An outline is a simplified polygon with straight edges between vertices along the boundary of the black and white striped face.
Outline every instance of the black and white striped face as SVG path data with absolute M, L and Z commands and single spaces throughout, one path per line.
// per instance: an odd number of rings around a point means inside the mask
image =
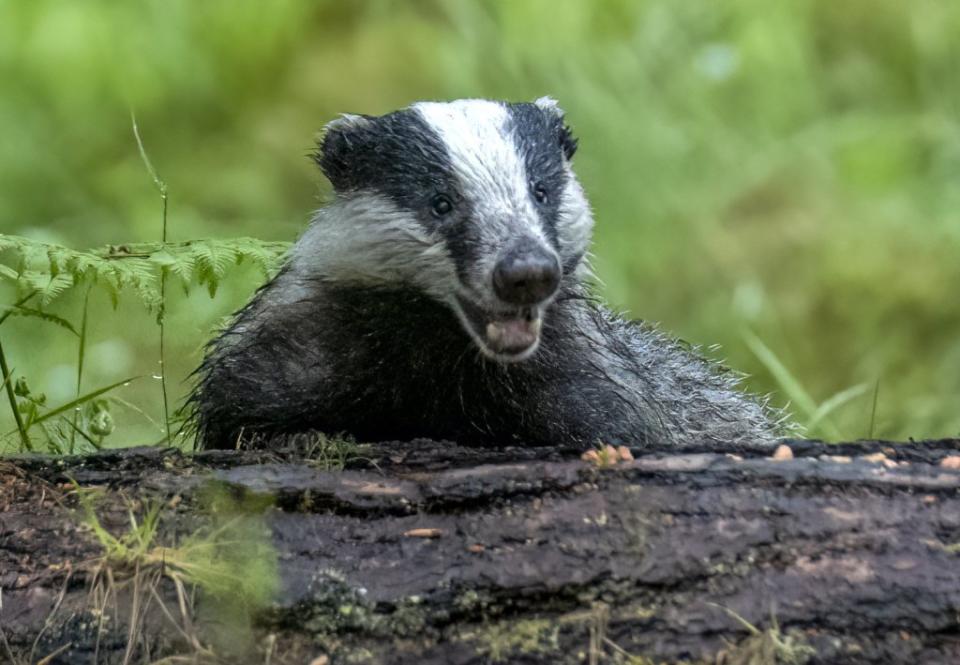
M 542 99 L 532 103 L 513 104 L 482 100 L 463 100 L 447 103 L 424 102 L 381 117 L 345 116 L 329 124 L 316 159 L 334 187 L 337 200 L 318 215 L 318 233 L 305 235 L 294 254 L 302 261 L 318 262 L 328 277 L 377 284 L 412 284 L 449 306 L 484 354 L 501 361 L 521 360 L 533 354 L 539 342 L 542 321 L 563 280 L 577 270 L 588 248 L 592 221 L 588 205 L 569 164 L 577 146 L 554 100 Z

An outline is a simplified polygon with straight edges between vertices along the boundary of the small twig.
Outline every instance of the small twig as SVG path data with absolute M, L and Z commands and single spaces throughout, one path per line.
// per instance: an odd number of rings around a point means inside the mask
M 104 601 L 104 605 L 99 608 L 97 626 L 97 632 L 95 641 L 94 656 L 92 661 L 93 665 L 97 665 L 99 658 L 99 652 L 104 621 L 105 614 L 104 610 L 106 601 Z M 95 606 L 96 608 L 96 603 L 99 599 L 95 597 Z
M 609 607 L 599 602 L 590 613 L 591 619 L 589 630 L 589 651 L 588 656 L 590 665 L 598 665 L 601 657 L 604 655 L 603 648 L 603 644 L 606 639 L 606 632 L 607 622 L 609 618 Z
M 130 617 L 128 627 L 127 643 L 122 664 L 129 665 L 134 653 L 134 647 L 136 640 L 138 626 L 140 622 L 140 566 L 139 561 L 137 561 L 132 579 L 133 583 Z
M 264 665 L 271 665 L 272 656 L 276 645 L 276 636 L 274 633 L 270 633 L 267 638 L 267 642 L 265 650 L 265 658 Z
M 72 642 L 68 642 L 55 650 L 45 657 L 38 661 L 37 661 L 36 665 L 48 665 L 52 662 L 54 658 L 68 649 L 72 646 Z
M 3 646 L 8 658 L 10 663 L 14 663 L 15 662 L 13 653 L 9 643 L 3 630 L 1 625 L 0 628 L 0 642 Z
M 173 581 L 177 595 L 177 599 L 180 612 L 186 628 L 192 635 L 196 634 L 193 624 L 191 614 L 188 608 L 192 607 L 192 602 L 188 601 L 187 595 L 187 591 L 180 576 L 175 574 L 168 574 L 168 577 Z
M 760 635 L 762 631 L 740 615 L 734 611 L 722 605 L 709 601 L 704 604 L 717 608 L 723 611 L 739 623 L 753 635 Z
M 628 659 L 634 659 L 637 657 L 632 654 L 605 636 L 603 639 L 603 643 L 610 647 L 616 652 L 622 656 Z
M 194 643 L 194 639 L 189 635 L 185 631 L 181 625 L 176 620 L 170 612 L 156 590 L 155 586 L 151 585 L 149 589 L 152 595 L 160 608 L 162 612 L 185 641 L 192 644 Z
M 51 626 L 53 622 L 53 618 L 59 610 L 66 595 L 67 589 L 72 576 L 72 570 L 68 570 L 61 589 L 52 609 L 46 618 L 32 645 L 28 658 L 28 662 L 33 662 L 35 652 L 43 635 Z

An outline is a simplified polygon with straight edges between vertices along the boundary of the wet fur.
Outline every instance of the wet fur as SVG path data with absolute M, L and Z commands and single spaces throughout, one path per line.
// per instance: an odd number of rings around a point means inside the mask
M 417 189 L 440 186 L 430 164 L 445 157 L 434 139 L 424 165 L 383 178 L 389 197 L 364 191 L 363 180 L 377 180 L 373 172 L 384 159 L 402 160 L 405 142 L 430 142 L 421 118 L 411 123 L 385 115 L 387 125 L 359 116 L 347 116 L 331 127 L 319 162 L 338 189 L 338 198 L 320 214 L 295 247 L 287 265 L 210 345 L 187 406 L 200 446 L 229 449 L 244 440 L 273 441 L 307 431 L 350 434 L 360 440 L 430 438 L 492 444 L 644 444 L 707 445 L 718 442 L 766 446 L 775 440 L 778 417 L 760 400 L 739 392 L 737 377 L 653 328 L 621 319 L 588 296 L 582 259 L 592 223 L 582 191 L 568 165 L 576 145 L 554 105 L 537 103 L 511 110 L 534 138 L 524 160 L 509 168 L 531 170 L 541 168 L 531 154 L 552 159 L 561 191 L 551 211 L 536 210 L 527 202 L 522 172 L 506 194 L 519 214 L 520 231 L 548 239 L 563 261 L 563 284 L 546 312 L 540 347 L 527 361 L 496 363 L 482 354 L 447 302 L 454 289 L 480 282 L 487 255 L 500 242 L 488 225 L 477 228 L 475 220 L 492 201 L 472 201 L 456 233 L 477 234 L 466 249 L 459 249 L 450 227 L 435 228 L 417 215 Z M 365 158 L 341 154 L 367 139 L 379 146 Z M 555 157 L 543 147 L 546 139 L 557 140 Z M 499 216 L 502 235 L 518 233 Z M 378 129 L 387 133 L 386 143 L 376 143 Z
M 650 328 L 618 318 L 575 287 L 564 289 L 546 320 L 540 349 L 530 360 L 514 364 L 499 364 L 484 358 L 446 307 L 411 288 L 374 288 L 326 283 L 321 275 L 302 285 L 303 299 L 279 305 L 271 302 L 272 291 L 284 288 L 289 272 L 268 285 L 238 317 L 236 324 L 214 343 L 201 371 L 201 381 L 194 399 L 199 437 L 206 447 L 234 447 L 243 434 L 265 433 L 272 436 L 311 430 L 350 434 L 361 440 L 402 440 L 423 437 L 481 443 L 621 443 L 638 446 L 649 443 L 708 444 L 712 442 L 762 444 L 773 438 L 773 427 L 763 405 L 737 391 L 736 377 L 699 358 L 691 350 Z

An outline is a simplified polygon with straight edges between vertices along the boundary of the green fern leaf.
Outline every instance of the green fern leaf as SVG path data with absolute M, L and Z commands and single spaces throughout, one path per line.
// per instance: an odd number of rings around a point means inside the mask
M 0 234 L 0 252 L 17 247 L 18 243 L 18 237 L 5 234 Z
M 63 272 L 70 272 L 68 266 L 74 252 L 62 247 L 54 246 L 47 247 L 47 257 L 50 274 L 55 277 Z
M 196 260 L 195 256 L 189 252 L 181 252 L 172 253 L 166 249 L 163 249 L 150 255 L 150 261 L 161 267 L 161 270 L 177 276 L 180 280 L 184 288 L 185 292 L 188 292 L 194 272 Z
M 204 241 L 194 245 L 194 251 L 197 262 L 204 266 L 210 273 L 218 279 L 222 278 L 230 264 L 235 260 L 236 254 L 232 247 L 226 244 L 217 243 L 210 241 Z
M 17 268 L 19 272 L 24 273 L 30 271 L 38 271 L 41 267 L 48 263 L 47 252 L 47 245 L 38 243 L 22 243 L 17 247 L 19 260 Z
M 65 319 L 51 313 L 21 305 L 14 305 L 12 306 L 0 306 L 0 312 L 5 316 L 18 316 L 41 319 L 59 326 L 79 337 L 79 334 L 72 324 Z
M 15 283 L 19 280 L 19 273 L 15 270 L 5 265 L 0 264 L 0 277 L 6 279 Z
M 119 297 L 123 286 L 120 275 L 111 269 L 102 271 L 98 265 L 95 273 L 96 281 L 109 295 L 113 308 L 116 309 L 119 305 Z
M 68 274 L 50 275 L 46 285 L 39 292 L 40 301 L 42 305 L 47 305 L 56 299 L 73 286 L 73 277 Z

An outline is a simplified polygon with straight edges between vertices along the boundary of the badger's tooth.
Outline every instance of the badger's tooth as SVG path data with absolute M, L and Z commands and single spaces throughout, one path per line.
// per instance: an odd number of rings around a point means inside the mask
M 539 335 L 542 325 L 542 318 L 538 316 L 537 318 L 533 320 L 530 324 L 530 328 L 531 332 L 535 335 Z
M 486 325 L 486 333 L 487 339 L 493 342 L 499 341 L 503 334 L 503 329 L 495 323 L 491 322 Z

